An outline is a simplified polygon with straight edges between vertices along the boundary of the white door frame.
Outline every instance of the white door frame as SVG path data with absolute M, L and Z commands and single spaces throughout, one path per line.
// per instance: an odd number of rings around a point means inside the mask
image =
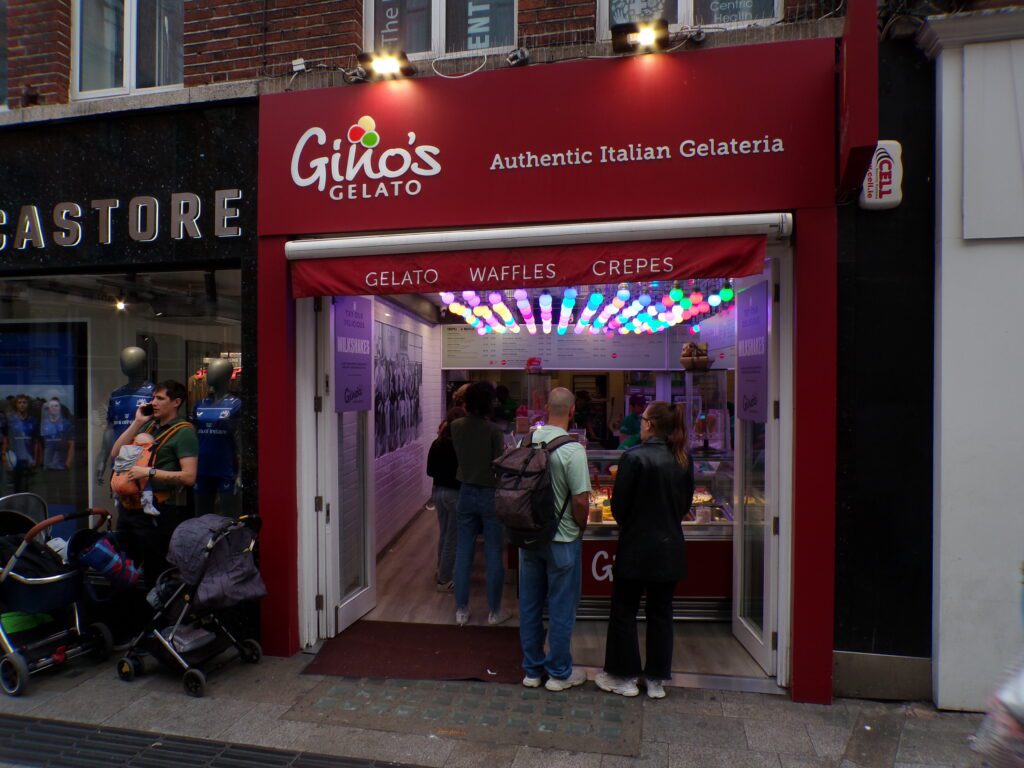
M 317 610 L 316 596 L 320 593 L 318 580 L 322 577 L 319 556 L 320 523 L 315 508 L 317 465 L 316 414 L 314 410 L 314 398 L 317 393 L 316 358 L 316 314 L 314 310 L 314 299 L 295 299 L 295 355 L 296 399 L 295 404 L 297 505 L 299 556 L 297 561 L 299 592 L 299 634 L 301 647 L 312 646 L 325 635 L 325 628 L 319 625 L 324 612 Z
M 732 625 L 734 634 L 764 669 L 784 688 L 789 682 L 789 657 L 791 597 L 792 503 L 792 248 L 784 246 L 769 247 L 771 269 L 767 281 L 769 308 L 769 403 L 779 402 L 779 418 L 769 413 L 766 438 L 767 457 L 766 478 L 769 517 L 765 520 L 766 552 L 763 577 L 766 594 L 764 613 L 763 641 L 740 617 L 741 604 L 743 539 L 740 524 L 734 530 Z M 734 450 L 736 472 L 735 483 L 735 508 L 739 514 L 744 481 L 741 448 L 742 423 L 737 419 L 737 438 Z M 773 535 L 773 517 L 778 519 L 779 535 Z M 773 632 L 777 641 L 777 649 L 771 648 Z M 760 282 L 762 278 L 751 278 L 749 284 Z M 779 300 L 775 302 L 776 286 Z
M 338 465 L 338 415 L 334 408 L 334 396 L 329 384 L 334 368 L 333 306 L 330 297 L 323 297 L 323 310 L 320 314 L 320 368 L 328 377 L 321 380 L 322 409 L 318 415 L 317 438 L 319 442 L 318 469 L 323 481 L 319 490 L 323 500 L 323 513 L 318 516 L 322 557 L 320 568 L 323 590 L 323 603 L 325 607 L 324 637 L 332 637 L 341 632 L 376 606 L 376 573 L 373 476 L 374 425 L 367 412 L 360 412 L 357 417 L 364 432 L 362 482 L 363 487 L 364 519 L 363 563 L 367 585 L 357 593 L 346 598 L 341 591 L 341 563 L 338 534 L 341 523 L 342 506 L 337 479 Z M 376 339 L 371 335 L 371 350 L 375 349 Z

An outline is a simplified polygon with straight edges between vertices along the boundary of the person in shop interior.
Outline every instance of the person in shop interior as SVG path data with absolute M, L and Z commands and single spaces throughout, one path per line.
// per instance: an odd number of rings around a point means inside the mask
M 496 396 L 494 386 L 485 380 L 470 384 L 465 396 L 467 415 L 451 423 L 451 432 L 458 463 L 456 476 L 461 485 L 457 505 L 457 539 L 454 578 L 454 589 L 456 604 L 455 623 L 462 627 L 469 622 L 470 583 L 477 536 L 483 533 L 486 568 L 486 590 L 489 612 L 487 623 L 493 625 L 501 624 L 511 618 L 511 612 L 502 608 L 504 573 L 503 559 L 504 529 L 496 516 L 495 505 L 496 476 L 491 462 L 504 452 L 504 439 L 501 429 L 490 420 Z
M 159 516 L 154 517 L 141 510 L 122 510 L 118 517 L 118 539 L 126 554 L 137 564 L 142 563 L 146 582 L 150 587 L 167 567 L 166 556 L 171 535 L 179 523 L 193 516 L 188 501 L 188 491 L 196 482 L 199 448 L 196 432 L 192 424 L 179 415 L 179 410 L 186 397 L 186 389 L 180 382 L 168 380 L 155 385 L 151 402 L 138 405 L 134 419 L 112 446 L 110 459 L 112 463 L 122 446 L 132 442 L 139 432 L 152 434 L 156 447 L 156 456 L 152 467 L 134 466 L 128 471 L 132 479 L 139 480 L 147 477 L 158 503 Z
M 638 696 L 638 678 L 643 672 L 649 698 L 664 698 L 664 681 L 671 678 L 673 643 L 672 601 L 677 582 L 686 575 L 686 551 L 681 522 L 691 505 L 694 491 L 693 465 L 687 449 L 687 417 L 685 405 L 654 401 L 640 415 L 640 444 L 624 453 L 619 463 L 612 496 L 612 513 L 618 525 L 618 548 L 613 570 L 613 589 L 603 670 L 594 679 L 600 689 L 624 696 Z M 643 595 L 646 595 L 646 666 L 641 666 L 636 616 Z
M 623 418 L 619 428 L 620 441 L 618 448 L 622 450 L 632 447 L 640 443 L 641 439 L 641 415 L 644 411 L 646 404 L 646 400 L 643 395 L 634 394 L 629 397 L 629 413 Z
M 43 443 L 43 465 L 46 470 L 64 471 L 71 468 L 73 464 L 75 445 L 74 425 L 70 419 L 65 416 L 59 398 L 54 397 L 47 401 L 43 409 L 40 426 L 40 438 Z
M 457 532 L 457 506 L 459 495 L 460 483 L 457 477 L 458 461 L 451 434 L 451 423 L 467 415 L 462 407 L 454 407 L 448 410 L 445 420 L 440 426 L 438 436 L 430 446 L 427 459 L 427 473 L 433 480 L 432 498 L 438 519 L 438 541 L 435 577 L 437 592 L 451 592 L 454 587 L 453 575 L 455 560 Z
M 8 441 L 8 449 L 5 453 L 13 481 L 13 489 L 15 493 L 27 491 L 30 480 L 40 462 L 39 427 L 38 418 L 29 411 L 30 399 L 26 394 L 18 394 L 14 402 L 14 411 L 8 415 L 7 423 Z
M 520 635 L 525 676 L 522 682 L 525 687 L 538 688 L 546 675 L 548 679 L 544 684 L 547 690 L 558 692 L 580 685 L 587 680 L 585 670 L 573 667 L 571 642 L 581 590 L 582 562 L 582 534 L 587 522 L 591 486 L 586 451 L 579 442 L 570 442 L 549 452 L 549 470 L 555 506 L 560 517 L 558 528 L 551 542 L 542 550 L 520 549 L 519 595 Z M 568 389 L 559 387 L 551 390 L 547 401 L 548 422 L 533 433 L 532 443 L 549 443 L 560 437 L 566 437 L 574 418 L 575 397 Z M 543 611 L 546 603 L 549 611 L 549 626 L 545 634 Z

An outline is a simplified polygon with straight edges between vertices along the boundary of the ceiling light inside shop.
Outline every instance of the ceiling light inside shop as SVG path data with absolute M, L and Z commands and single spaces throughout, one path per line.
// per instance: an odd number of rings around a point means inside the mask
M 127 304 L 124 299 L 119 298 L 114 302 L 114 306 L 117 311 L 125 311 L 127 308 Z

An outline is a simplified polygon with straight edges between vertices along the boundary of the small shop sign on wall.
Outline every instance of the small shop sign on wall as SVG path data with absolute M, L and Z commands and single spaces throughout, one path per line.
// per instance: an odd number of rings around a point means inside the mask
M 902 200 L 902 149 L 899 141 L 879 141 L 863 183 L 859 200 L 860 207 L 867 209 L 890 209 L 898 206 Z

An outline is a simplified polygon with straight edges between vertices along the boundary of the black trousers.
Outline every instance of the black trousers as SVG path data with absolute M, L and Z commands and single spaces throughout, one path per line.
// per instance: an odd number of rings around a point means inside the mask
M 662 680 L 671 678 L 673 643 L 672 601 L 676 582 L 651 582 L 616 578 L 613 583 L 613 591 L 607 636 L 604 670 L 612 675 L 632 678 L 644 673 L 647 678 Z M 646 666 L 641 664 L 637 626 L 637 615 L 642 597 L 646 592 Z
M 159 504 L 160 515 L 155 518 L 140 511 L 120 509 L 117 527 L 118 542 L 128 557 L 143 568 L 143 575 L 146 585 L 152 587 L 161 573 L 169 567 L 166 557 L 171 536 L 178 524 L 193 516 L 190 507 Z

